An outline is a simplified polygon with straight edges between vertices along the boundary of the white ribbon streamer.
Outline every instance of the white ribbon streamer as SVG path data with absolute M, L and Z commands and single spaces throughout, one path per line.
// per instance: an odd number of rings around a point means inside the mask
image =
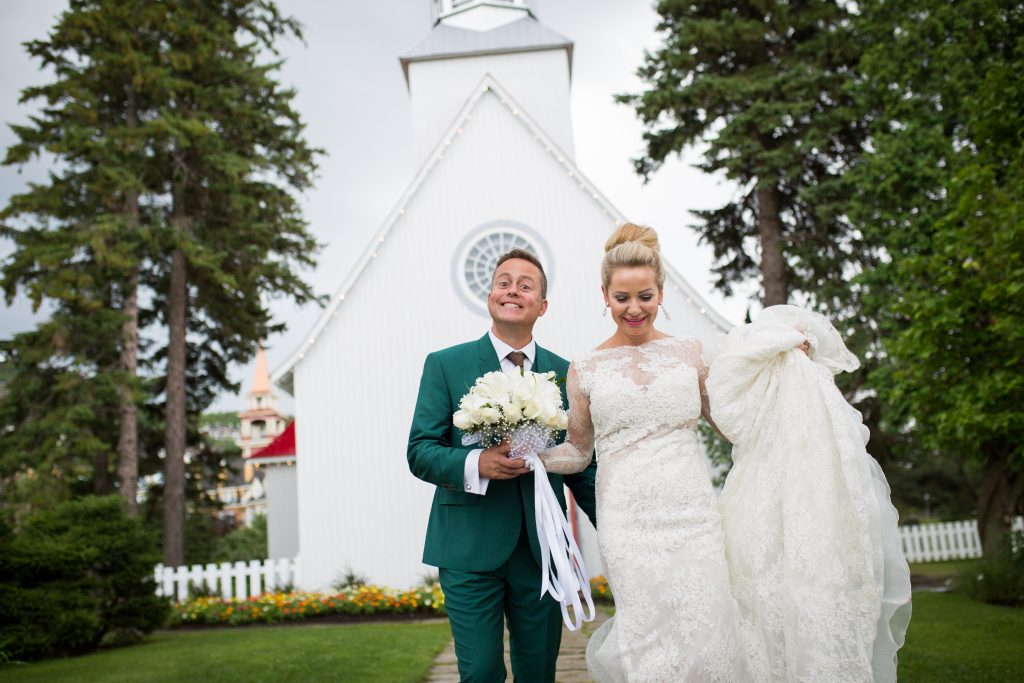
M 565 625 L 571 632 L 579 629 L 584 622 L 592 621 L 596 614 L 582 554 L 575 540 L 572 531 L 552 488 L 542 461 L 534 452 L 524 456 L 535 475 L 535 515 L 542 565 L 542 583 L 541 598 L 548 592 L 559 603 Z M 574 618 L 570 618 L 568 611 L 569 604 L 573 607 Z M 584 612 L 583 601 L 588 609 Z
M 510 457 L 525 458 L 527 466 L 534 472 L 534 494 L 536 527 L 542 565 L 542 578 L 541 599 L 548 592 L 560 605 L 564 622 L 569 629 L 575 631 L 585 622 L 594 619 L 595 611 L 583 558 L 568 522 L 548 479 L 543 463 L 537 454 L 550 444 L 551 431 L 534 422 L 529 422 L 516 428 L 512 433 Z M 572 604 L 574 617 L 569 616 L 568 608 Z M 583 605 L 585 600 L 589 612 L 584 614 Z
M 537 453 L 547 447 L 551 431 L 533 422 L 518 426 L 512 433 L 509 457 L 523 458 L 535 476 L 534 496 L 535 506 L 535 519 L 542 566 L 541 600 L 547 592 L 559 603 L 565 625 L 572 631 L 579 629 L 583 623 L 594 620 L 595 610 L 583 557 L 561 506 L 549 481 L 543 464 Z M 463 434 L 462 445 L 472 445 L 482 442 L 479 434 Z M 568 607 L 573 606 L 573 617 L 569 616 Z M 586 613 L 583 608 L 585 602 L 587 608 Z

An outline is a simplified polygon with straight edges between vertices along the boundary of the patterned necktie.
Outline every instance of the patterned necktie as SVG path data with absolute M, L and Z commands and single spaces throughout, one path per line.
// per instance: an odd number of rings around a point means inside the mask
M 510 360 L 515 366 L 521 369 L 524 369 L 524 362 L 526 358 L 526 354 L 521 351 L 512 351 L 507 354 L 506 358 Z

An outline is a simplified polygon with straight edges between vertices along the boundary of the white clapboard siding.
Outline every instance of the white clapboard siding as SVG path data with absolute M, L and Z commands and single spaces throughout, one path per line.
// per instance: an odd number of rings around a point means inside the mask
M 982 549 L 976 520 L 961 520 L 961 521 L 901 526 L 900 531 L 903 550 L 909 562 L 928 562 L 978 558 L 982 556 Z M 1012 527 L 1014 531 L 1024 531 L 1024 518 L 1018 516 L 1014 521 Z
M 248 598 L 286 586 L 297 586 L 301 580 L 298 559 L 280 558 L 230 563 L 169 567 L 157 563 L 154 569 L 157 595 L 170 597 L 179 603 L 189 599 L 190 587 L 218 593 L 223 598 Z

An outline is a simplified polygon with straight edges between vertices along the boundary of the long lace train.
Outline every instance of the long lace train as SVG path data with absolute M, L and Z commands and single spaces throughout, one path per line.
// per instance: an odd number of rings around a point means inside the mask
M 772 681 L 870 682 L 896 680 L 896 651 L 902 646 L 910 615 L 909 570 L 899 543 L 896 513 L 884 475 L 866 449 L 868 431 L 836 386 L 832 374 L 857 368 L 857 360 L 846 349 L 837 331 L 820 315 L 791 306 L 778 306 L 765 309 L 753 323 L 735 328 L 715 361 L 706 385 L 717 427 L 734 443 L 732 466 L 720 502 L 732 588 L 738 603 L 741 628 L 748 652 Z M 805 338 L 812 346 L 808 356 L 796 348 Z

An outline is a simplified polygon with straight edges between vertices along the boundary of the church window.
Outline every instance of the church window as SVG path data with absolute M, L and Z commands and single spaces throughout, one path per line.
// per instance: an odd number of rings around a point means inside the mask
M 492 277 L 499 257 L 514 249 L 521 249 L 536 255 L 544 266 L 550 283 L 552 270 L 548 253 L 538 235 L 528 227 L 514 222 L 497 221 L 480 226 L 464 240 L 454 255 L 453 272 L 456 288 L 464 301 L 477 312 L 486 314 L 486 302 L 491 286 Z

